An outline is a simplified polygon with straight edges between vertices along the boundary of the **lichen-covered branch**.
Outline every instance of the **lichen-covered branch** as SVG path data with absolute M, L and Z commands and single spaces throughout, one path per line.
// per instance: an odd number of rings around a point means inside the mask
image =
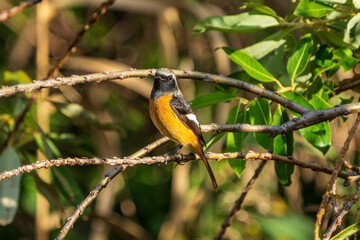
M 0 22 L 4 22 L 5 21 L 16 14 L 20 12 L 26 7 L 28 7 L 38 3 L 42 1 L 43 0 L 27 0 L 29 1 L 24 1 L 19 3 L 15 6 L 14 6 L 10 9 L 3 11 L 0 14 Z
M 103 189 L 107 186 L 110 181 L 122 171 L 127 167 L 123 165 L 119 165 L 105 175 L 105 176 L 98 184 L 83 201 L 77 208 L 74 212 L 67 220 L 56 239 L 61 240 L 65 238 L 65 237 L 76 221 L 82 214 L 84 211 L 92 202 Z M 162 145 L 169 141 L 168 137 L 164 137 L 150 144 L 129 156 L 127 157 L 128 161 L 134 158 L 138 158 L 143 156 Z
M 125 158 L 120 158 L 116 157 L 112 158 L 64 158 L 49 160 L 38 161 L 32 164 L 22 166 L 18 168 L 0 173 L 0 181 L 6 178 L 9 178 L 25 172 L 30 172 L 34 170 L 39 169 L 62 166 L 69 165 L 71 166 L 76 165 L 116 165 L 124 167 L 132 167 L 136 165 L 148 165 L 176 161 L 184 161 L 199 160 L 201 159 L 193 154 L 183 155 L 167 155 L 148 157 L 142 157 L 145 153 L 139 155 L 140 157 L 134 157 L 130 156 Z M 250 151 L 248 152 L 239 152 L 217 153 L 207 152 L 206 157 L 210 160 L 214 160 L 219 161 L 227 159 L 242 159 L 246 160 L 251 159 L 256 159 L 274 161 L 281 163 L 286 163 L 295 165 L 328 174 L 332 174 L 334 169 L 318 164 L 319 163 L 305 161 L 289 156 L 283 156 L 270 153 L 262 153 Z M 360 173 L 356 172 L 352 172 L 340 171 L 338 176 L 348 181 L 352 182 L 360 178 Z M 154 150 L 151 148 L 148 147 L 148 151 Z M 161 142 L 163 145 L 165 142 Z
M 359 114 L 355 122 L 350 130 L 347 138 L 344 143 L 343 147 L 336 161 L 334 169 L 332 173 L 331 178 L 328 184 L 325 192 L 323 195 L 322 202 L 321 202 L 319 210 L 318 210 L 314 233 L 315 239 L 320 239 L 319 236 L 319 231 L 324 213 L 325 213 L 325 208 L 328 202 L 329 198 L 331 194 L 335 194 L 335 191 L 338 174 L 340 173 L 340 169 L 343 164 L 344 160 L 344 158 L 349 148 L 350 143 L 355 134 L 356 131 L 360 123 L 360 116 Z
M 117 72 L 108 72 L 91 74 L 79 76 L 63 77 L 59 77 L 55 79 L 49 79 L 45 81 L 40 81 L 36 80 L 31 83 L 4 87 L 0 89 L 0 97 L 7 97 L 19 92 L 27 92 L 43 88 L 57 88 L 66 85 L 72 85 L 90 82 L 99 82 L 107 80 L 122 79 L 134 77 L 145 77 L 154 76 L 155 72 L 155 69 L 141 70 L 134 70 L 129 71 Z M 302 114 L 310 110 L 305 107 L 281 96 L 275 92 L 270 91 L 255 85 L 227 77 L 219 75 L 199 72 L 186 70 L 173 70 L 178 78 L 189 78 L 202 80 L 215 83 L 219 83 L 239 88 L 272 100 L 298 113 Z
M 357 190 L 350 201 L 346 201 L 343 205 L 343 207 L 340 211 L 339 209 L 335 215 L 334 213 L 334 218 L 331 223 L 327 230 L 325 232 L 323 240 L 329 240 L 331 236 L 338 227 L 341 226 L 342 221 L 344 217 L 349 211 L 353 205 L 358 200 L 360 192 L 360 180 L 357 185 Z

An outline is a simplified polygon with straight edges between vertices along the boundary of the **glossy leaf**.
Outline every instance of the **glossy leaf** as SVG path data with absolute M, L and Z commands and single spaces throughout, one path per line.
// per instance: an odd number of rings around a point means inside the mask
M 329 13 L 335 10 L 331 7 L 321 4 L 312 1 L 306 0 L 301 0 L 298 4 L 294 12 L 294 15 L 298 16 L 313 17 L 320 17 L 324 16 Z
M 360 223 L 356 223 L 346 228 L 337 234 L 335 236 L 330 239 L 332 240 L 343 240 L 348 238 L 356 233 L 360 231 Z
M 260 63 L 253 58 L 251 57 L 247 54 L 240 50 L 236 50 L 226 47 L 221 48 L 226 52 L 232 61 L 243 67 L 246 72 L 252 77 L 262 82 L 268 82 L 277 81 Z
M 195 109 L 201 108 L 203 107 L 210 106 L 216 104 L 220 102 L 224 102 L 233 100 L 233 99 L 237 97 L 233 94 L 226 93 L 222 92 L 217 92 L 209 94 L 201 96 L 200 96 L 196 98 L 190 102 L 192 108 Z
M 74 206 L 80 203 L 84 197 L 80 189 L 80 188 L 76 182 L 71 176 L 69 172 L 66 168 L 60 168 L 52 168 L 51 170 L 53 174 L 54 178 L 54 182 L 57 188 L 56 188 L 64 197 L 68 201 Z M 34 133 L 34 137 L 37 144 L 39 148 L 44 154 L 48 159 L 58 158 L 61 157 L 61 153 L 54 143 L 46 136 L 39 127 L 39 131 Z M 48 194 L 49 199 L 51 200 L 54 193 L 50 193 L 52 194 Z
M 246 8 L 250 8 L 257 12 L 271 16 L 276 17 L 277 15 L 275 11 L 269 7 L 260 3 L 252 2 L 246 2 L 248 3 L 244 3 L 243 7 L 239 9 Z
M 11 178 L 2 180 L 0 183 L 0 225 L 4 226 L 10 224 L 13 220 L 15 216 L 18 206 L 20 190 L 20 185 L 21 175 L 15 176 Z M 7 170 L 11 170 L 21 166 L 20 160 L 18 155 L 15 150 L 11 147 L 6 147 L 3 151 L 0 156 L 0 172 Z
M 289 58 L 287 66 L 287 70 L 290 77 L 292 83 L 303 71 L 304 71 L 310 59 L 311 55 L 313 41 L 311 35 L 312 34 L 305 34 L 300 40 L 297 44 L 295 49 L 291 57 Z
M 309 103 L 307 99 L 300 94 L 296 92 L 289 91 L 289 92 L 280 93 L 282 96 L 299 104 L 311 110 L 314 110 L 313 106 Z M 293 112 L 294 115 L 298 117 L 300 114 Z
M 251 32 L 272 27 L 279 25 L 278 20 L 274 17 L 265 15 L 257 14 L 247 12 L 236 15 L 220 16 L 214 16 L 206 18 L 198 22 L 194 28 L 193 33 L 202 33 L 211 30 L 215 30 L 224 32 L 243 33 Z
M 337 49 L 333 51 L 333 56 L 334 60 L 338 60 L 338 64 L 342 67 L 344 72 L 351 70 L 355 65 L 357 61 L 354 57 L 352 57 L 353 54 L 351 50 L 347 48 L 343 49 Z
M 328 122 L 323 122 L 316 124 L 299 130 L 300 134 L 311 144 L 325 155 L 328 150 L 329 150 L 331 143 L 331 131 L 330 126 Z M 332 106 L 327 103 L 327 99 L 325 99 L 317 94 L 313 94 L 312 97 L 312 104 L 315 108 L 315 110 L 318 110 L 327 108 L 332 107 Z M 324 97 L 327 96 L 325 93 Z
M 244 82 L 250 83 L 254 85 L 259 85 L 263 83 L 249 76 L 249 74 L 247 74 L 243 69 L 242 71 L 238 71 L 233 73 L 228 76 L 228 77 L 232 78 L 237 79 Z
M 228 132 L 227 134 L 226 149 L 227 152 L 238 152 L 242 151 L 243 142 L 248 133 L 242 132 Z M 238 105 L 232 108 L 229 112 L 227 124 L 245 123 L 249 123 L 249 116 L 247 111 L 243 111 L 239 112 L 240 102 Z M 246 161 L 242 159 L 228 159 L 228 161 L 231 167 L 237 175 L 239 178 L 245 167 L 245 165 Z
M 286 38 L 287 34 L 291 33 L 291 31 L 284 29 L 286 30 L 281 30 L 269 36 L 263 40 L 241 50 L 250 56 L 258 60 L 262 58 L 271 52 L 277 49 L 283 45 L 286 41 Z
M 264 98 L 261 98 L 251 101 L 249 105 L 250 123 L 255 125 L 272 125 L 270 109 L 270 105 L 268 100 Z M 270 151 L 272 151 L 273 147 L 273 142 L 271 138 L 269 138 L 269 134 L 261 133 L 254 133 L 255 138 L 260 145 L 266 149 Z
M 345 33 L 344 34 L 344 41 L 347 42 L 357 48 L 360 46 L 360 24 L 360 13 L 358 13 L 349 20 L 347 24 Z
M 328 31 L 322 30 L 317 32 L 316 31 L 316 35 L 323 39 L 330 45 L 337 47 L 344 48 L 348 48 L 357 49 L 357 47 L 348 42 L 345 42 L 343 37 L 343 33 L 336 32 L 334 31 Z
M 284 156 L 292 156 L 294 148 L 293 132 L 291 132 L 284 135 L 284 136 L 280 135 L 276 136 L 273 141 L 274 143 L 273 149 L 273 153 Z M 294 165 L 285 163 L 279 163 L 275 162 L 275 171 L 280 183 L 287 186 L 291 184 L 291 176 L 294 170 Z M 289 121 L 289 118 L 284 108 L 279 106 L 274 113 L 273 120 L 273 125 L 280 125 L 284 123 Z

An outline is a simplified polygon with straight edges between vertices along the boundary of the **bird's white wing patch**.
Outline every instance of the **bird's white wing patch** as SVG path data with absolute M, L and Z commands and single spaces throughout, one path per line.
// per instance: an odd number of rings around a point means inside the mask
M 200 125 L 198 121 L 196 116 L 194 114 L 190 113 L 191 114 L 187 114 L 186 117 L 190 120 L 194 122 L 200 127 Z

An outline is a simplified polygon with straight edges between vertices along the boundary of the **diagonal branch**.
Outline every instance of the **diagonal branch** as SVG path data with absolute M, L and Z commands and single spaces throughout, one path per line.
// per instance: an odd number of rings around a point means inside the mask
M 100 8 L 95 11 L 87 21 L 87 22 L 77 34 L 76 38 L 73 41 L 68 47 L 67 50 L 64 55 L 57 63 L 48 74 L 46 78 L 51 78 L 57 74 L 59 70 L 68 59 L 70 55 L 76 51 L 76 47 L 79 43 L 83 37 L 85 33 L 89 30 L 91 26 L 97 22 L 101 16 L 105 14 L 108 9 L 115 1 L 116 0 L 107 0 L 101 4 Z
M 324 236 L 323 240 L 328 240 L 336 229 L 337 229 L 338 226 L 342 226 L 341 225 L 342 220 L 344 217 L 349 211 L 355 202 L 358 200 L 360 192 L 360 182 L 358 182 L 357 186 L 357 190 L 351 200 L 344 203 L 343 208 L 336 213 L 334 218 L 332 222 L 326 231 L 324 235 Z
M 25 1 L 18 3 L 15 7 L 14 5 L 11 9 L 3 11 L 0 14 L 0 22 L 4 22 L 5 21 L 16 14 L 20 12 L 26 7 L 28 7 L 38 3 L 42 1 L 43 0 L 27 0 L 29 1 Z
M 57 236 L 56 240 L 60 240 L 64 239 L 69 231 L 73 226 L 77 219 L 81 216 L 84 211 L 92 202 L 97 196 L 108 184 L 111 180 L 121 172 L 126 169 L 126 166 L 121 165 L 116 167 L 105 175 L 105 176 L 98 184 L 83 201 L 77 208 L 73 214 L 68 218 L 66 223 L 60 231 L 59 235 Z M 169 141 L 168 137 L 164 137 L 150 144 L 129 156 L 128 159 L 138 158 L 143 156 L 162 145 Z
M 240 209 L 243 202 L 248 192 L 250 191 L 258 176 L 262 170 L 266 163 L 266 161 L 262 161 L 259 165 L 254 174 L 245 187 L 242 191 L 242 193 L 235 203 L 235 204 L 228 216 L 224 221 L 222 225 L 221 224 L 221 229 L 218 233 L 216 237 L 213 239 L 217 240 L 221 240 L 223 237 L 227 229 L 231 224 L 232 221 L 235 215 Z
M 76 47 L 83 37 L 85 33 L 92 25 L 98 21 L 100 17 L 105 13 L 110 5 L 114 3 L 115 0 L 107 0 L 102 4 L 100 8 L 95 11 L 87 21 L 87 22 L 83 27 L 78 33 L 74 41 L 69 45 L 68 49 L 64 55 L 57 63 L 48 73 L 47 78 L 54 77 L 61 67 L 66 62 L 70 55 L 76 51 Z M 32 105 L 37 99 L 39 96 L 39 92 L 35 92 L 28 100 L 25 107 L 16 119 L 15 126 L 11 132 L 8 135 L 4 142 L 0 146 L 0 151 L 6 147 L 9 143 L 18 130 L 21 125 L 26 114 L 30 109 Z M 28 1 L 36 3 L 42 1 L 40 0 L 36 1 Z M 45 80 L 38 80 L 42 82 L 45 82 Z M 1 92 L 4 87 L 2 86 Z M 17 85 L 13 86 L 16 88 Z M 40 90 L 41 89 L 35 89 Z
M 314 236 L 316 240 L 320 239 L 319 236 L 319 231 L 323 216 L 325 212 L 325 208 L 328 202 L 330 195 L 334 193 L 335 185 L 336 187 L 337 178 L 344 161 L 344 158 L 349 148 L 350 143 L 355 134 L 356 131 L 360 123 L 360 116 L 359 114 L 355 122 L 350 130 L 347 138 L 344 143 L 344 145 L 336 161 L 334 169 L 332 173 L 331 178 L 328 184 L 325 192 L 323 195 L 322 201 L 319 209 L 317 215 L 317 217 L 315 225 Z

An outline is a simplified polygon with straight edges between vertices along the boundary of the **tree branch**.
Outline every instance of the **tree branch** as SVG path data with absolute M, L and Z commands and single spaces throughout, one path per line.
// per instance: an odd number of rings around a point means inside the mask
M 339 227 L 337 226 L 341 226 L 342 220 L 344 217 L 349 211 L 355 202 L 358 200 L 360 192 L 360 181 L 359 181 L 357 186 L 357 190 L 356 192 L 350 201 L 345 202 L 342 209 L 336 213 L 334 218 L 331 224 L 325 232 L 323 240 L 328 240 L 336 229 Z
M 28 92 L 43 88 L 57 88 L 66 85 L 72 85 L 89 82 L 99 82 L 107 80 L 124 79 L 134 77 L 149 77 L 155 75 L 155 69 L 141 70 L 134 70 L 129 71 L 97 73 L 79 76 L 63 77 L 59 77 L 55 79 L 49 79 L 45 81 L 34 80 L 33 83 L 2 87 L 0 90 L 0 97 L 7 97 L 19 92 Z M 281 96 L 278 93 L 270 91 L 255 85 L 238 80 L 219 75 L 186 70 L 173 70 L 177 77 L 182 78 L 189 78 L 207 81 L 210 82 L 223 84 L 245 90 L 272 100 L 298 113 L 302 114 L 310 110 L 305 107 Z
M 254 174 L 245 187 L 242 191 L 242 193 L 235 203 L 235 204 L 228 216 L 221 226 L 221 229 L 217 235 L 214 239 L 217 240 L 221 240 L 223 237 L 225 233 L 227 228 L 230 226 L 233 219 L 235 215 L 240 209 L 243 202 L 248 192 L 250 191 L 258 176 L 262 170 L 266 163 L 266 161 L 262 161 L 259 165 Z
M 38 3 L 42 1 L 43 0 L 27 0 L 29 1 L 25 1 L 18 3 L 15 7 L 14 5 L 11 9 L 3 11 L 0 14 L 0 22 L 4 22 L 5 21 L 16 14 L 20 12 L 26 7 L 28 7 Z
M 73 41 L 68 47 L 67 50 L 64 55 L 57 63 L 48 74 L 46 78 L 50 78 L 56 75 L 65 62 L 66 62 L 70 55 L 76 51 L 76 47 L 83 37 L 85 33 L 89 30 L 92 25 L 96 23 L 103 14 L 105 14 L 108 9 L 115 1 L 116 0 L 107 0 L 101 4 L 100 8 L 95 11 L 87 21 L 80 31 L 79 30 L 76 37 Z
M 36 169 L 39 169 L 69 165 L 69 166 L 78 165 L 82 166 L 85 165 L 117 165 L 125 168 L 137 165 L 149 165 L 167 162 L 180 161 L 202 160 L 193 154 L 183 155 L 167 155 L 147 157 L 140 157 L 147 153 L 143 153 L 136 157 L 132 157 L 133 155 L 123 158 L 113 157 L 115 158 L 85 158 L 87 157 L 79 158 L 69 158 L 63 159 L 63 158 L 48 160 L 38 161 L 32 164 L 22 166 L 15 169 L 0 173 L 0 181 L 6 178 L 9 178 L 25 172 L 30 172 Z M 256 159 L 274 161 L 281 163 L 286 163 L 299 166 L 303 168 L 308 168 L 314 171 L 319 171 L 328 174 L 333 174 L 333 169 L 314 162 L 305 161 L 289 156 L 283 156 L 270 153 L 262 153 L 250 151 L 246 152 L 239 152 L 217 153 L 207 152 L 206 157 L 210 160 L 214 160 L 219 161 L 227 159 L 242 159 L 246 160 L 251 159 Z M 352 182 L 360 178 L 360 173 L 356 172 L 348 172 L 342 171 L 338 173 L 338 177 L 345 179 L 347 181 Z M 154 150 L 151 146 L 150 150 Z M 166 142 L 169 141 L 166 137 Z M 165 142 L 160 143 L 164 144 Z M 152 144 L 148 145 L 152 146 Z
M 316 240 L 320 239 L 319 236 L 319 231 L 324 213 L 325 213 L 325 208 L 328 202 L 330 195 L 331 194 L 335 194 L 336 183 L 338 175 L 340 171 L 340 169 L 343 164 L 344 160 L 343 160 L 349 148 L 350 143 L 355 134 L 356 131 L 360 123 L 360 115 L 358 115 L 355 122 L 349 132 L 347 139 L 345 140 L 343 148 L 342 148 L 340 153 L 335 164 L 335 166 L 325 192 L 323 195 L 322 201 L 319 209 L 317 215 L 317 217 L 315 225 L 314 236 Z
M 109 0 L 101 4 L 99 9 L 95 11 L 87 21 L 87 22 L 80 31 L 78 31 L 77 35 L 74 41 L 69 45 L 68 49 L 64 55 L 57 63 L 48 73 L 47 78 L 50 78 L 57 74 L 62 65 L 66 62 L 70 55 L 76 51 L 76 45 L 80 42 L 83 37 L 85 33 L 92 25 L 98 21 L 100 17 L 105 13 L 110 5 L 114 3 L 115 0 Z M 0 146 L 0 151 L 6 147 L 18 130 L 27 112 L 28 112 L 32 105 L 37 99 L 39 95 L 39 92 L 35 92 L 28 100 L 25 107 L 16 119 L 15 126 L 11 132 L 8 135 L 6 139 Z M 40 0 L 36 1 L 32 1 L 36 3 L 42 1 Z M 39 81 L 44 81 L 43 79 Z
M 73 226 L 77 219 L 81 216 L 84 211 L 92 202 L 97 196 L 108 184 L 113 178 L 121 172 L 126 169 L 127 166 L 120 165 L 116 167 L 105 175 L 105 176 L 98 184 L 83 201 L 77 208 L 75 211 L 67 220 L 56 239 L 60 240 L 64 239 L 69 231 Z M 150 144 L 129 156 L 127 160 L 131 160 L 132 159 L 141 157 L 147 154 L 153 150 L 169 141 L 168 137 L 164 137 Z

